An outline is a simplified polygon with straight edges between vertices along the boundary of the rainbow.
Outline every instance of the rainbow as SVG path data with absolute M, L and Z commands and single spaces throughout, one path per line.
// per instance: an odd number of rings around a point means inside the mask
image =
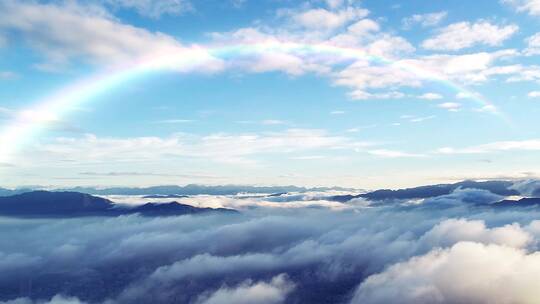
M 16 114 L 9 125 L 0 131 L 0 163 L 7 163 L 19 148 L 23 146 L 36 136 L 50 123 L 60 119 L 81 105 L 94 99 L 104 92 L 120 86 L 139 76 L 150 72 L 170 69 L 185 72 L 194 70 L 202 64 L 214 61 L 217 66 L 230 58 L 276 52 L 288 54 L 299 54 L 303 56 L 312 54 L 325 55 L 331 55 L 342 60 L 364 60 L 374 63 L 386 65 L 412 73 L 424 80 L 439 82 L 457 93 L 462 93 L 482 106 L 490 108 L 492 113 L 500 117 L 508 123 L 509 121 L 491 102 L 455 82 L 450 80 L 444 75 L 404 61 L 397 61 L 381 56 L 372 55 L 361 49 L 342 47 L 323 43 L 317 44 L 307 44 L 288 42 L 269 41 L 261 43 L 226 45 L 205 48 L 201 47 L 194 47 L 181 49 L 161 50 L 156 53 L 133 62 L 100 72 L 71 84 L 40 100 L 33 102 L 33 106 Z

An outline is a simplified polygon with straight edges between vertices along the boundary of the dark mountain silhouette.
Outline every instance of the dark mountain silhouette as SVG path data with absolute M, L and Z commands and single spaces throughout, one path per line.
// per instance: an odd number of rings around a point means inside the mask
M 0 197 L 0 214 L 9 215 L 70 215 L 74 216 L 88 214 L 93 214 L 106 212 L 114 208 L 114 204 L 110 200 L 76 192 L 60 192 L 34 191 L 6 197 Z
M 177 202 L 172 202 L 168 203 L 148 203 L 129 210 L 132 212 L 139 213 L 146 216 L 153 216 L 174 215 L 193 214 L 207 212 L 220 212 L 237 213 L 237 211 L 231 209 L 221 208 L 213 209 L 215 208 L 204 208 L 194 207 L 189 205 L 181 204 Z
M 120 215 L 138 213 L 145 216 L 158 216 L 177 215 L 215 212 L 238 213 L 234 210 L 221 208 L 217 209 L 207 208 L 200 208 L 182 204 L 176 202 L 164 203 L 148 203 L 144 205 L 132 207 L 121 207 L 106 199 L 79 192 L 62 192 L 35 191 L 6 197 L 0 197 L 0 215 L 14 216 L 43 217 L 68 217 L 91 216 L 116 216 Z
M 509 208 L 514 207 L 523 207 L 540 206 L 540 198 L 521 198 L 523 199 L 515 200 L 503 200 L 499 202 L 493 203 L 492 206 L 497 207 Z
M 482 182 L 472 181 L 464 181 L 452 184 L 445 184 L 422 186 L 418 187 L 394 190 L 384 189 L 357 195 L 342 195 L 330 197 L 330 200 L 342 202 L 346 202 L 356 198 L 365 198 L 369 200 L 378 201 L 397 199 L 417 199 L 435 197 L 443 195 L 447 195 L 459 188 L 466 189 L 477 189 L 486 190 L 496 194 L 504 196 L 519 195 L 518 191 L 510 188 L 513 184 L 513 182 L 507 181 L 486 181 Z

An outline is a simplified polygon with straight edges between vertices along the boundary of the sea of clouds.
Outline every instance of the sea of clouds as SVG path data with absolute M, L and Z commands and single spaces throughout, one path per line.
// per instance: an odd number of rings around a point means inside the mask
M 196 304 L 261 303 L 532 303 L 540 299 L 540 210 L 533 208 L 492 208 L 489 204 L 505 198 L 485 190 L 457 189 L 451 194 L 419 200 L 397 200 L 373 203 L 360 198 L 344 203 L 329 200 L 335 193 L 300 193 L 277 196 L 257 195 L 213 196 L 204 195 L 175 199 L 195 206 L 236 208 L 241 214 L 217 214 L 158 217 L 127 216 L 42 219 L 0 217 L 0 303 L 192 303 Z M 151 200 L 133 196 L 111 197 L 120 203 L 140 203 Z M 524 195 L 531 193 L 532 184 L 522 184 Z

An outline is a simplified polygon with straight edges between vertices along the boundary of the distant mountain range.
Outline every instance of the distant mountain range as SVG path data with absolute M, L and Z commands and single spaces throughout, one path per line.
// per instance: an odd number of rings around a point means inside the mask
M 515 184 L 510 181 L 485 181 L 481 182 L 473 181 L 464 181 L 452 184 L 443 184 L 423 186 L 396 190 L 383 189 L 356 195 L 343 195 L 333 196 L 328 199 L 341 202 L 346 202 L 356 198 L 363 198 L 374 201 L 394 200 L 398 199 L 402 200 L 409 199 L 420 199 L 447 195 L 459 188 L 464 189 L 477 189 L 486 190 L 498 195 L 505 196 L 519 195 L 520 193 L 516 190 L 510 188 Z
M 142 205 L 133 207 L 121 206 L 106 199 L 79 192 L 63 192 L 33 191 L 6 197 L 0 197 L 0 215 L 10 216 L 37 217 L 69 217 L 92 216 L 114 216 L 137 213 L 146 216 L 163 216 L 206 213 L 214 212 L 225 213 L 238 213 L 235 210 L 222 208 L 215 209 L 211 208 L 199 208 L 175 202 L 165 203 L 149 203 Z
M 174 201 L 166 203 L 149 203 L 132 207 L 117 204 L 107 199 L 76 191 L 31 191 L 27 189 L 8 190 L 0 188 L 0 194 L 16 193 L 12 195 L 0 197 L 0 215 L 10 216 L 47 217 L 111 216 L 115 216 L 136 213 L 146 216 L 160 216 L 207 213 L 211 212 L 230 213 L 237 213 L 236 210 L 221 208 L 200 208 L 178 203 Z M 482 182 L 470 181 L 465 181 L 452 184 L 442 184 L 395 190 L 384 189 L 355 195 L 345 195 L 321 197 L 315 198 L 342 202 L 346 202 L 356 198 L 362 198 L 374 201 L 385 201 L 432 198 L 447 195 L 458 189 L 482 189 L 501 196 L 508 196 L 521 195 L 518 191 L 512 188 L 515 183 L 508 181 L 486 181 Z M 74 188 L 83 191 L 89 190 L 103 194 L 119 193 L 137 195 L 145 193 L 153 193 L 143 197 L 150 199 L 157 198 L 164 199 L 185 198 L 189 195 L 204 194 L 222 195 L 244 193 L 271 193 L 264 196 L 255 196 L 275 199 L 288 194 L 285 190 L 298 192 L 307 191 L 307 188 L 290 186 L 285 187 L 203 186 L 189 185 L 184 187 L 174 186 L 166 186 L 143 188 L 114 188 L 99 190 L 91 188 Z M 497 208 L 514 207 L 540 206 L 540 198 L 524 198 L 519 200 L 504 200 L 489 205 Z M 324 188 L 313 188 L 309 190 L 317 189 L 320 191 Z M 286 202 L 289 196 L 284 196 Z M 303 199 L 299 197 L 294 200 Z
M 139 188 L 135 187 L 117 187 L 100 189 L 92 187 L 79 187 L 55 189 L 55 191 L 61 191 L 87 193 L 94 195 L 150 195 L 154 196 L 161 195 L 161 196 L 172 195 L 234 195 L 242 193 L 278 193 L 297 192 L 320 191 L 328 191 L 332 190 L 341 191 L 359 191 L 355 189 L 336 187 L 318 187 L 312 188 L 292 186 L 254 186 L 232 185 L 221 185 L 213 186 L 190 184 L 185 186 L 168 185 Z M 30 188 L 24 188 L 11 190 L 11 189 L 0 188 L 0 196 L 8 196 L 41 189 L 40 187 L 36 187 Z

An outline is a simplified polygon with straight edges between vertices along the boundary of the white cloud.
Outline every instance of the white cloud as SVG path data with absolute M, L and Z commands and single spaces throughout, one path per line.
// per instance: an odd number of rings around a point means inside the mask
M 520 69 L 514 74 L 507 78 L 508 83 L 509 82 L 516 82 L 529 81 L 540 82 L 540 66 L 534 65 L 530 65 L 532 66 L 520 66 Z
M 420 244 L 429 248 L 443 247 L 449 247 L 461 241 L 465 241 L 478 242 L 484 244 L 494 244 L 508 246 L 516 248 L 523 248 L 532 243 L 532 236 L 517 224 L 508 224 L 500 227 L 490 228 L 486 227 L 485 222 L 481 220 L 469 220 L 461 218 L 462 219 L 450 219 L 443 221 L 436 225 L 419 239 Z
M 472 98 L 473 96 L 472 94 L 465 92 L 460 92 L 456 94 L 456 98 L 459 99 L 465 99 Z
M 417 77 L 430 79 L 433 78 L 443 78 L 455 80 L 463 82 L 484 82 L 490 79 L 490 77 L 504 72 L 508 74 L 510 72 L 519 73 L 523 69 L 517 69 L 514 65 L 508 72 L 508 68 L 502 69 L 494 65 L 500 60 L 514 57 L 518 55 L 517 51 L 510 49 L 507 49 L 494 52 L 486 52 L 472 53 L 461 55 L 433 55 L 417 58 L 419 59 L 405 59 L 398 63 L 418 67 L 423 70 L 419 73 Z
M 440 12 L 431 13 L 425 14 L 416 14 L 406 18 L 402 19 L 402 23 L 404 28 L 408 29 L 416 24 L 420 24 L 422 27 L 426 27 L 438 25 L 439 23 L 447 17 L 448 14 L 445 10 Z
M 454 51 L 474 46 L 480 44 L 492 46 L 498 46 L 518 31 L 519 27 L 515 25 L 498 26 L 485 21 L 480 21 L 476 23 L 464 22 L 455 23 L 439 30 L 436 36 L 422 42 L 422 48 L 433 50 L 439 50 Z
M 212 35 L 216 44 L 259 44 L 271 47 L 249 49 L 226 62 L 212 57 L 204 47 L 185 47 L 172 37 L 161 33 L 153 33 L 143 29 L 124 24 L 102 12 L 83 11 L 85 7 L 70 5 L 23 3 L 6 4 L 0 12 L 0 17 L 4 14 L 6 18 L 0 19 L 0 29 L 17 32 L 48 59 L 46 67 L 55 67 L 73 59 L 81 59 L 99 63 L 119 62 L 136 59 L 157 53 L 175 54 L 182 64 L 174 65 L 175 59 L 168 59 L 162 66 L 174 66 L 189 71 L 216 71 L 226 68 L 257 73 L 280 71 L 294 76 L 312 72 L 331 78 L 333 84 L 350 88 L 352 99 L 399 99 L 407 96 L 398 91 L 399 87 L 421 87 L 425 80 L 439 78 L 468 82 L 483 82 L 496 75 L 508 75 L 513 82 L 529 79 L 538 80 L 535 70 L 525 71 L 524 67 L 515 66 L 498 67 L 494 66 L 497 59 L 517 55 L 513 49 L 490 53 L 483 52 L 456 56 L 448 55 L 437 55 L 408 59 L 398 59 L 415 51 L 414 47 L 404 38 L 382 32 L 378 23 L 370 19 L 363 19 L 368 12 L 364 9 L 336 2 L 336 9 L 311 8 L 302 10 L 288 10 L 281 15 L 299 21 L 305 28 L 301 30 L 287 23 L 279 29 L 261 25 L 253 28 L 244 28 L 228 33 L 216 33 Z M 329 43 L 347 47 L 354 47 L 367 56 L 396 58 L 393 64 L 378 64 L 349 55 L 328 56 L 329 53 L 308 53 L 290 47 L 289 41 L 311 44 Z M 340 28 L 341 33 L 322 36 L 312 34 L 319 31 L 316 24 L 328 29 Z M 438 98 L 433 92 L 420 96 L 428 100 Z M 328 24 L 320 23 L 317 18 L 323 18 Z M 41 34 L 43 27 L 47 29 L 45 35 Z M 508 27 L 495 27 L 500 30 Z
M 162 15 L 168 14 L 169 15 L 178 15 L 184 13 L 184 12 L 193 10 L 193 6 L 189 1 L 185 0 L 102 0 L 106 3 L 111 5 L 115 7 L 120 7 L 132 9 L 136 10 L 139 14 L 143 16 L 147 16 L 153 18 L 158 18 Z
M 281 120 L 269 119 L 265 120 L 262 120 L 261 123 L 263 125 L 282 125 L 287 123 Z
M 519 81 L 526 77 L 533 79 L 540 78 L 540 69 L 537 73 L 529 67 L 529 72 L 523 67 L 513 65 L 499 67 L 495 66 L 498 60 L 514 57 L 518 54 L 515 50 L 503 50 L 494 52 L 484 52 L 461 55 L 433 55 L 410 59 L 402 59 L 388 65 L 374 65 L 370 62 L 359 60 L 340 71 L 333 73 L 334 84 L 348 87 L 353 90 L 350 94 L 353 99 L 392 99 L 405 97 L 405 95 L 395 91 L 374 93 L 369 90 L 402 87 L 421 87 L 424 81 L 439 79 L 476 83 L 488 81 L 491 77 L 499 75 L 506 76 L 510 79 L 520 77 Z M 421 97 L 435 97 L 435 95 L 428 94 Z
M 540 292 L 537 283 L 540 278 L 540 253 L 528 253 L 523 250 L 505 246 L 495 245 L 486 245 L 468 242 L 460 242 L 449 249 L 443 250 L 434 250 L 426 255 L 414 258 L 406 262 L 394 265 L 382 273 L 369 277 L 357 290 L 352 303 L 389 303 L 398 298 L 401 303 L 534 303 L 540 296 Z
M 513 6 L 520 12 L 526 12 L 531 15 L 538 16 L 540 15 L 540 0 L 502 0 L 503 3 L 505 3 L 509 4 Z
M 202 136 L 179 134 L 167 137 L 104 138 L 100 138 L 93 135 L 87 135 L 81 138 L 58 138 L 52 142 L 38 145 L 26 151 L 26 156 L 20 155 L 30 163 L 49 162 L 62 162 L 67 159 L 77 160 L 77 163 L 138 163 L 152 161 L 167 162 L 173 159 L 201 159 L 221 163 L 228 163 L 251 164 L 256 163 L 256 157 L 268 154 L 283 154 L 322 149 L 348 148 L 352 150 L 358 147 L 359 143 L 353 142 L 349 138 L 331 135 L 322 130 L 308 129 L 289 129 L 281 132 L 230 134 L 221 133 Z
M 17 298 L 13 300 L 5 301 L 0 302 L 0 304 L 85 304 L 86 302 L 81 301 L 78 299 L 79 298 L 66 296 L 59 294 L 54 296 L 48 301 L 44 300 L 37 300 L 35 301 L 29 298 Z
M 290 282 L 286 275 L 282 274 L 273 278 L 270 282 L 257 282 L 247 281 L 233 288 L 223 287 L 213 293 L 199 297 L 197 304 L 278 304 L 284 302 L 288 293 L 290 293 L 294 288 L 294 284 Z
M 527 38 L 526 40 L 528 47 L 524 50 L 524 54 L 529 56 L 536 55 L 540 54 L 540 32 L 539 32 Z
M 294 55 L 281 52 L 275 52 L 273 53 L 264 53 L 259 56 L 256 61 L 252 62 L 248 65 L 253 72 L 258 72 L 283 71 L 289 74 L 294 75 L 300 75 L 304 73 L 309 70 L 308 66 L 306 61 L 301 58 Z
M 353 24 L 348 27 L 348 32 L 356 36 L 356 37 L 360 37 L 373 33 L 377 32 L 381 29 L 378 23 L 370 19 L 363 19 Z
M 366 62 L 362 61 L 357 61 L 344 69 L 334 74 L 334 84 L 342 86 L 351 87 L 353 90 L 350 96 L 354 99 L 374 99 L 401 98 L 405 95 L 399 92 L 375 93 L 370 93 L 365 90 L 369 89 L 380 89 L 390 87 L 406 86 L 417 87 L 421 85 L 421 80 L 413 73 L 409 71 L 398 69 L 388 65 L 382 66 L 373 66 Z
M 368 15 L 369 11 L 365 9 L 352 7 L 347 7 L 337 11 L 331 11 L 321 8 L 316 8 L 298 12 L 292 13 L 290 17 L 297 24 L 308 29 L 315 30 L 320 30 L 327 31 L 336 29 L 343 26 L 349 22 L 363 18 Z
M 209 71 L 219 70 L 223 67 L 221 61 L 211 56 L 203 50 L 187 48 L 182 45 L 172 37 L 161 33 L 154 33 L 144 29 L 121 23 L 100 10 L 70 2 L 62 5 L 58 4 L 42 4 L 31 2 L 19 2 L 5 1 L 0 4 L 0 30 L 14 33 L 43 55 L 47 60 L 41 67 L 52 69 L 57 69 L 73 59 L 85 60 L 94 63 L 104 64 L 117 63 L 139 59 L 153 55 L 152 58 L 159 58 L 168 55 L 167 66 L 180 70 L 199 69 Z
M 421 154 L 409 153 L 400 151 L 383 149 L 375 149 L 377 150 L 372 150 L 368 151 L 369 154 L 385 158 L 412 158 L 425 157 L 425 155 Z
M 540 91 L 533 91 L 529 92 L 527 96 L 531 98 L 540 98 Z
M 540 150 L 540 139 L 530 139 L 532 140 L 512 141 L 501 141 L 469 147 L 463 148 L 456 148 L 446 147 L 438 149 L 436 153 L 447 154 L 477 154 L 498 152 L 511 151 L 536 151 Z
M 437 116 L 433 116 L 416 117 L 411 117 L 409 120 L 409 122 L 416 123 L 425 121 L 433 119 Z
M 350 97 L 355 100 L 367 100 L 388 99 L 400 99 L 405 97 L 407 95 L 403 94 L 405 93 L 392 91 L 383 93 L 369 93 L 362 90 L 356 90 L 349 93 Z
M 490 113 L 498 113 L 498 111 L 497 107 L 491 104 L 487 104 L 489 105 L 485 105 L 480 108 L 476 109 L 475 111 L 479 112 Z
M 441 103 L 437 105 L 440 108 L 445 109 L 449 111 L 459 111 L 461 107 L 461 105 L 460 103 L 450 102 L 444 102 L 446 103 Z
M 440 94 L 436 93 L 433 93 L 429 92 L 431 93 L 426 93 L 419 96 L 418 97 L 419 99 L 434 100 L 441 99 L 444 97 Z

